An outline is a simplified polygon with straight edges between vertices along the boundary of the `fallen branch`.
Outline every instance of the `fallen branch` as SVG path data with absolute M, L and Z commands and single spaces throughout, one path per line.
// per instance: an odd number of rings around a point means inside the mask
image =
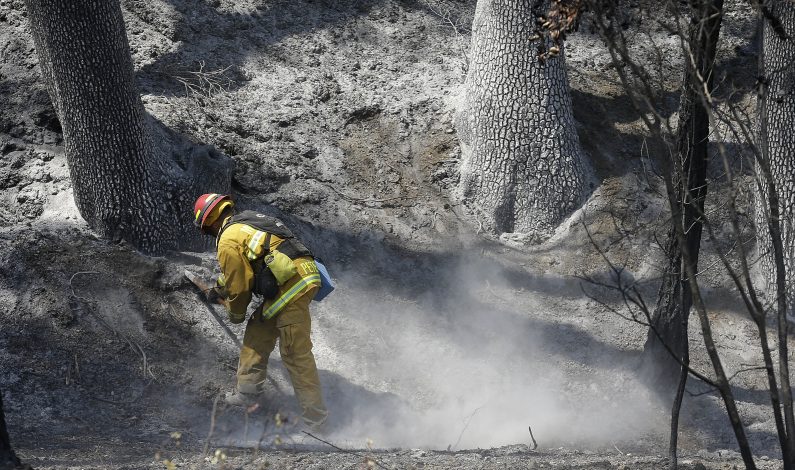
M 131 399 L 126 401 L 116 401 L 94 396 L 86 392 L 86 396 L 90 399 L 97 401 L 114 405 L 130 405 L 135 403 L 141 399 L 146 393 L 147 389 L 152 382 L 150 381 L 144 385 L 137 397 Z M 81 383 L 81 388 L 85 389 Z
M 73 298 L 78 299 L 84 301 L 91 301 L 89 299 L 82 297 L 76 295 L 73 285 L 73 281 L 75 277 L 79 275 L 92 274 L 101 274 L 96 271 L 81 271 L 79 272 L 75 272 L 70 278 L 69 285 L 71 292 Z
M 353 203 L 360 203 L 364 205 L 389 203 L 393 201 L 412 200 L 418 199 L 421 196 L 417 195 L 413 196 L 409 195 L 403 195 L 386 198 L 362 198 L 350 195 L 347 194 L 331 186 L 326 186 L 341 197 Z M 409 207 L 406 205 L 401 205 L 404 207 Z
M 230 66 L 215 70 L 205 70 L 205 65 L 204 61 L 199 61 L 199 71 L 186 70 L 179 72 L 187 75 L 171 74 L 165 72 L 178 82 L 183 85 L 187 97 L 193 96 L 204 98 L 212 98 L 215 94 L 228 91 L 229 87 L 233 85 L 234 81 L 226 76 L 226 72 L 232 67 Z
M 301 431 L 310 437 L 326 444 L 342 452 L 347 453 L 358 456 L 363 458 L 368 459 L 373 462 L 377 466 L 386 470 L 391 470 L 387 467 L 386 467 L 373 458 L 351 450 L 341 448 L 337 446 L 332 443 L 318 437 L 306 431 Z

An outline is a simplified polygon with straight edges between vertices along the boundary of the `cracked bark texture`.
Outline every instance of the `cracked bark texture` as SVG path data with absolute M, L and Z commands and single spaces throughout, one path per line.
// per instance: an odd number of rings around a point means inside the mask
M 539 240 L 546 238 L 561 221 L 583 202 L 589 181 L 590 168 L 580 147 L 572 112 L 568 81 L 563 52 L 541 64 L 537 57 L 540 40 L 532 40 L 537 18 L 548 10 L 548 2 L 535 0 L 478 0 L 473 23 L 470 67 L 465 84 L 465 101 L 456 120 L 462 147 L 461 178 L 458 191 L 463 203 L 476 212 L 487 229 L 495 233 L 520 232 Z
M 232 161 L 210 148 L 173 149 L 174 137 L 156 126 L 146 113 L 134 83 L 133 66 L 119 0 L 26 0 L 26 6 L 44 80 L 62 126 L 66 155 L 78 210 L 90 227 L 103 237 L 127 241 L 143 252 L 155 254 L 174 249 L 204 249 L 206 242 L 192 225 L 192 205 L 198 195 L 208 192 L 228 192 L 230 188 Z
M 760 60 L 760 92 L 758 102 L 758 145 L 761 155 L 769 164 L 775 191 L 778 196 L 778 207 L 784 266 L 789 314 L 792 314 L 795 291 L 793 276 L 795 272 L 795 186 L 795 134 L 792 129 L 795 124 L 795 45 L 792 38 L 795 33 L 795 4 L 784 0 L 773 0 L 765 3 L 775 17 L 779 19 L 788 37 L 784 40 L 775 33 L 769 21 L 762 20 L 762 50 Z M 757 163 L 757 173 L 762 184 L 761 192 L 755 184 L 755 222 L 763 276 L 769 290 L 775 294 L 777 290 L 775 277 L 776 266 L 767 218 L 770 214 L 770 199 L 767 194 L 768 188 Z

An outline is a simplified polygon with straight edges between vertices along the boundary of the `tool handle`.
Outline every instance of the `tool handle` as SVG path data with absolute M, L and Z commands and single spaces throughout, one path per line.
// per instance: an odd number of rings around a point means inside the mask
M 230 339 L 235 343 L 238 348 L 242 348 L 242 345 L 236 334 L 230 329 L 221 317 L 215 310 L 211 303 L 207 300 L 205 296 L 200 296 L 200 298 L 205 305 L 208 310 L 225 332 Z
M 242 346 L 240 341 L 235 333 L 228 327 L 223 319 L 215 310 L 208 298 L 207 292 L 213 287 L 208 287 L 201 278 L 186 270 L 184 274 L 199 291 L 199 298 L 227 335 L 239 348 Z M 222 305 L 224 300 L 219 297 L 216 301 Z

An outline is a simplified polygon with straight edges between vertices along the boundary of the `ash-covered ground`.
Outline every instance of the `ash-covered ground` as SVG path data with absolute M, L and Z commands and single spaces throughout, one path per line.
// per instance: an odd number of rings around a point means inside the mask
M 75 209 L 59 126 L 42 83 L 21 0 L 0 0 L 0 382 L 13 442 L 21 456 L 38 468 L 341 468 L 662 468 L 666 462 L 669 403 L 641 383 L 639 365 L 646 329 L 612 313 L 582 290 L 614 308 L 619 300 L 576 276 L 603 278 L 609 273 L 600 249 L 642 283 L 647 300 L 654 302 L 663 256 L 652 235 L 664 236 L 666 215 L 661 184 L 644 155 L 644 129 L 610 69 L 608 54 L 586 25 L 566 43 L 573 99 L 582 145 L 594 163 L 599 183 L 586 204 L 543 245 L 524 246 L 510 236 L 490 240 L 452 197 L 459 151 L 453 120 L 466 72 L 473 1 L 315 0 L 289 1 L 122 1 L 140 91 L 147 110 L 157 120 L 196 143 L 213 145 L 236 160 L 234 188 L 239 205 L 282 216 L 328 264 L 339 285 L 335 294 L 313 307 L 313 343 L 331 415 L 329 442 L 349 452 L 295 432 L 295 406 L 289 382 L 277 354 L 273 356 L 267 406 L 247 412 L 214 405 L 219 394 L 232 386 L 237 353 L 181 274 L 186 267 L 209 278 L 217 272 L 212 253 L 176 253 L 156 259 L 94 237 Z M 686 399 L 680 449 L 685 468 L 729 468 L 742 464 L 718 396 L 705 394 Z M 754 329 L 718 269 L 705 272 L 710 313 L 729 374 L 761 362 Z M 750 370 L 735 377 L 735 393 L 761 468 L 778 468 L 775 434 L 762 372 Z M 734 79 L 753 74 L 755 58 L 744 49 L 751 37 L 754 18 L 744 5 L 730 4 L 719 68 Z M 660 30 L 650 37 L 668 53 L 663 64 L 675 110 L 678 82 L 679 40 Z M 708 372 L 698 330 L 691 332 L 694 362 Z M 715 248 L 707 243 L 703 265 L 715 264 Z M 693 380 L 688 388 L 695 396 L 708 389 Z M 534 451 L 528 426 L 539 444 Z

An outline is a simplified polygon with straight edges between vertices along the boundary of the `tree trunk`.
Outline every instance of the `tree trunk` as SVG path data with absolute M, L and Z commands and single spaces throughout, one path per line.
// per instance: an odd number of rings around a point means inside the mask
M 680 100 L 677 134 L 677 153 L 669 171 L 669 199 L 672 205 L 672 223 L 665 248 L 668 260 L 644 349 L 644 369 L 662 394 L 674 391 L 669 445 L 670 469 L 677 469 L 678 423 L 689 367 L 688 320 L 693 301 L 692 283 L 688 277 L 688 273 L 696 274 L 702 233 L 702 219 L 707 191 L 707 171 L 709 159 L 709 119 L 708 96 L 704 96 L 705 90 L 711 93 L 714 88 L 713 68 L 722 19 L 723 0 L 691 0 L 691 20 L 688 32 L 688 50 L 685 54 L 682 94 Z M 745 435 L 741 429 L 737 439 L 745 453 L 747 446 L 739 439 Z
M 6 426 L 2 397 L 2 393 L 0 390 L 0 470 L 12 469 L 20 466 L 20 462 L 10 445 L 10 441 Z
M 795 121 L 795 48 L 791 42 L 795 31 L 795 4 L 785 0 L 768 0 L 762 3 L 768 11 L 768 18 L 762 20 L 762 45 L 760 59 L 758 109 L 758 127 L 757 145 L 760 159 L 756 162 L 755 215 L 758 248 L 761 256 L 762 272 L 769 290 L 775 294 L 775 307 L 778 323 L 779 395 L 773 397 L 775 408 L 779 397 L 785 426 L 784 432 L 778 432 L 787 442 L 781 442 L 785 468 L 795 468 L 795 420 L 789 370 L 787 315 L 791 315 L 795 291 L 793 275 L 795 267 L 795 183 L 792 176 L 795 172 L 795 136 L 791 133 Z M 778 22 L 776 29 L 770 18 Z
M 192 225 L 192 205 L 198 195 L 205 192 L 228 192 L 230 184 L 231 161 L 217 152 L 204 150 L 187 155 L 172 150 L 169 142 L 153 137 L 153 127 L 144 109 L 134 83 L 133 67 L 119 0 L 25 0 L 44 79 L 63 129 L 66 155 L 78 210 L 91 228 L 104 237 L 127 241 L 144 252 L 157 253 L 173 249 L 203 248 L 205 243 Z
M 568 81 L 563 52 L 543 62 L 538 59 L 539 38 L 534 40 L 536 20 L 548 10 L 548 2 L 541 0 L 479 0 L 473 23 L 470 67 L 466 81 L 465 101 L 456 120 L 463 151 L 460 173 L 461 179 L 458 190 L 464 203 L 475 211 L 487 230 L 497 233 L 520 232 L 538 240 L 545 238 L 573 210 L 581 204 L 588 189 L 590 169 L 580 147 L 572 112 Z
M 792 131 L 795 121 L 795 49 L 791 39 L 795 33 L 795 4 L 784 0 L 765 1 L 774 18 L 778 18 L 788 37 L 784 40 L 775 32 L 769 21 L 762 21 L 762 51 L 760 61 L 760 81 L 762 85 L 758 99 L 759 133 L 758 145 L 763 158 L 767 160 L 779 201 L 779 218 L 788 290 L 784 293 L 791 308 L 795 286 L 792 278 L 795 267 L 795 230 L 793 218 L 795 214 L 795 181 L 792 177 L 795 172 L 795 135 Z M 775 275 L 776 269 L 768 223 L 770 212 L 766 181 L 761 177 L 762 188 L 756 188 L 755 201 L 756 205 L 755 218 L 759 251 L 762 256 L 762 270 L 770 290 L 776 291 Z
M 685 53 L 685 66 L 677 132 L 677 154 L 669 172 L 674 192 L 673 199 L 680 209 L 681 218 L 672 220 L 672 224 L 681 224 L 685 234 L 688 256 L 693 272 L 697 272 L 697 268 L 702 232 L 702 217 L 707 189 L 706 177 L 708 164 L 709 114 L 704 95 L 705 86 L 711 92 L 714 87 L 713 69 L 722 17 L 723 0 L 696 0 L 691 2 L 692 18 L 688 33 L 689 53 Z M 666 249 L 668 261 L 644 349 L 644 368 L 650 371 L 654 381 L 666 391 L 676 386 L 680 368 L 678 361 L 671 357 L 670 349 L 680 360 L 685 358 L 688 345 L 688 318 L 692 303 L 692 295 L 683 264 L 682 248 L 677 239 L 676 230 L 673 226 L 669 231 Z
M 684 358 L 688 347 L 687 341 L 688 315 L 682 312 L 689 312 L 690 304 L 685 302 L 683 291 L 688 289 L 687 283 L 683 278 L 681 248 L 677 242 L 674 231 L 670 228 L 665 248 L 667 261 L 658 295 L 658 300 L 651 319 L 651 326 L 647 333 L 643 356 L 643 372 L 662 394 L 666 394 L 675 386 L 681 364 L 676 360 Z M 675 355 L 677 359 L 673 358 L 671 354 Z M 678 202 L 679 197 L 675 196 Z

